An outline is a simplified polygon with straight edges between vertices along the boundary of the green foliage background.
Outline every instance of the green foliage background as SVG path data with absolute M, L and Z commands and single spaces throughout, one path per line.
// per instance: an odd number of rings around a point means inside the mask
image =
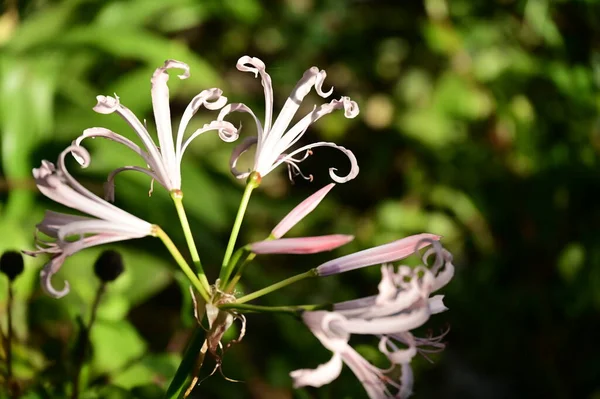
M 430 364 L 424 357 L 414 360 L 416 398 L 600 398 L 600 353 L 596 346 L 600 327 L 600 212 L 595 202 L 600 191 L 600 120 L 598 116 L 600 73 L 600 4 L 594 0 L 436 0 L 416 1 L 366 0 L 228 0 L 165 0 L 99 1 L 4 0 L 0 18 L 0 250 L 31 248 L 34 228 L 46 208 L 61 209 L 37 194 L 30 172 L 43 159 L 51 160 L 85 128 L 102 125 L 132 138 L 132 131 L 116 117 L 94 114 L 95 95 L 116 93 L 124 104 L 153 125 L 148 83 L 153 70 L 170 57 L 190 64 L 192 76 L 187 81 L 170 80 L 173 114 L 176 120 L 192 97 L 204 88 L 221 87 L 232 102 L 246 102 L 261 116 L 264 98 L 259 80 L 234 69 L 238 57 L 251 54 L 264 60 L 274 83 L 276 104 L 281 105 L 305 69 L 315 65 L 326 70 L 336 97 L 347 94 L 360 104 L 362 114 L 352 121 L 337 113 L 318 121 L 303 141 L 332 140 L 355 152 L 362 170 L 356 180 L 337 186 L 316 211 L 292 231 L 292 235 L 354 233 L 355 241 L 332 254 L 263 257 L 247 271 L 243 286 L 248 292 L 317 265 L 324 260 L 419 232 L 440 233 L 456 259 L 457 275 L 446 291 L 447 312 L 433 317 L 426 326 L 437 332 L 450 325 L 449 347 Z M 109 288 L 92 335 L 93 355 L 85 374 L 91 388 L 84 397 L 155 398 L 174 373 L 194 322 L 186 289 L 178 282 L 176 268 L 166 251 L 151 238 L 113 246 L 123 252 L 128 272 Z M 44 259 L 27 259 L 25 275 L 18 280 L 16 292 L 17 375 L 30 390 L 29 398 L 64 397 L 65 385 L 50 383 L 66 372 L 65 357 L 77 334 L 77 317 L 87 318 L 97 283 L 91 267 L 100 250 L 91 249 L 70 258 L 56 278 L 70 280 L 72 293 L 58 301 L 41 294 L 37 276 Z M 250 315 L 246 339 L 225 354 L 223 374 L 244 383 L 228 383 L 218 373 L 201 383 L 201 398 L 360 398 L 364 393 L 347 368 L 338 381 L 320 389 L 291 390 L 289 370 L 314 367 L 330 355 L 298 320 L 282 316 Z M 211 280 L 215 279 L 243 186 L 227 170 L 232 146 L 207 133 L 192 144 L 183 164 L 183 189 L 193 231 Z M 327 167 L 345 168 L 345 159 L 333 151 L 319 150 L 301 166 L 316 181 L 289 183 L 283 169 L 269 175 L 253 198 L 242 231 L 242 243 L 262 239 L 286 212 L 308 195 L 329 182 Z M 299 284 L 261 299 L 262 304 L 275 305 L 326 302 L 374 294 L 380 273 L 376 267 Z M 169 196 L 158 186 L 150 198 L 146 176 L 125 173 L 117 180 L 117 204 L 163 227 L 181 246 L 185 245 Z M 87 186 L 99 193 L 109 170 L 132 162 L 132 154 L 114 143 L 89 141 L 93 164 L 85 172 L 71 167 Z M 367 341 L 358 348 L 370 361 L 382 361 Z M 0 308 L 6 309 L 6 280 L 0 279 Z M 201 127 L 211 115 L 196 116 L 190 129 Z M 247 134 L 253 134 L 251 119 L 242 119 Z

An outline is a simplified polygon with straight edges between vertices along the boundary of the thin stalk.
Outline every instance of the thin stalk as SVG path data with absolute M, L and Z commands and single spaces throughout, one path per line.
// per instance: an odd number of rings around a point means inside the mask
M 76 399 L 79 397 L 80 381 L 80 376 L 88 349 L 91 329 L 96 319 L 97 311 L 103 294 L 104 294 L 106 287 L 106 282 L 102 281 L 97 291 L 92 305 L 90 319 L 87 326 L 85 328 L 78 352 L 79 352 L 76 360 L 75 373 L 73 380 L 73 386 L 71 398 Z
M 248 178 L 246 186 L 238 210 L 230 236 L 229 240 L 223 260 L 219 278 L 221 282 L 221 287 L 225 286 L 234 266 L 230 261 L 247 207 L 253 190 L 260 185 L 261 177 L 257 172 L 253 172 Z
M 202 279 L 205 275 L 200 258 L 187 217 L 183 203 L 183 193 L 180 189 L 171 191 L 171 196 L 178 214 L 178 215 L 190 253 L 198 275 Z
M 12 345 L 13 329 L 12 314 L 13 296 L 13 292 L 12 281 L 9 280 L 8 285 L 8 292 L 7 315 L 7 326 L 8 328 L 6 340 L 6 353 L 7 375 L 6 377 L 7 391 L 10 392 L 12 391 L 11 387 L 12 377 Z M 15 396 L 10 397 L 17 397 L 15 393 Z
M 211 290 L 205 275 L 197 276 L 192 269 L 187 263 L 175 245 L 170 238 L 160 227 L 155 225 L 154 227 L 155 231 L 154 232 L 156 237 L 160 238 L 182 270 L 186 275 L 194 287 L 202 296 L 204 300 L 208 302 L 210 297 L 209 292 Z
M 308 271 L 289 278 L 244 296 L 238 299 L 235 304 L 245 303 L 275 291 L 280 289 L 286 286 L 302 280 L 308 278 L 317 277 L 318 275 L 316 269 L 312 269 Z
M 285 306 L 263 306 L 246 304 L 232 303 L 220 305 L 219 309 L 232 309 L 237 310 L 243 313 L 286 313 L 297 314 L 306 311 L 310 311 L 330 309 L 332 308 L 332 304 L 318 305 L 307 305 Z
M 246 259 L 244 259 L 238 268 L 238 269 L 236 273 L 225 290 L 225 292 L 232 292 L 242 275 L 245 268 L 256 256 L 256 254 L 252 252 L 251 252 L 247 254 Z

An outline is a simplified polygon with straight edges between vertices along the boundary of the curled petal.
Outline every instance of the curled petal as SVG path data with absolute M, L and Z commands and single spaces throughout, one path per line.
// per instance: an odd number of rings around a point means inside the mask
M 271 235 L 275 238 L 279 238 L 286 234 L 288 231 L 306 216 L 312 212 L 335 185 L 334 183 L 330 183 L 313 194 L 303 201 L 298 205 L 280 221 L 278 225 L 272 230 Z
M 400 349 L 392 342 L 388 336 L 381 337 L 378 348 L 393 364 L 399 364 L 410 363 L 413 357 L 417 354 L 417 350 L 416 343 L 414 339 L 410 333 L 406 333 L 407 338 L 409 338 L 407 343 L 408 347 L 407 349 Z M 390 346 L 391 350 L 387 348 Z
M 151 94 L 153 107 L 160 150 L 160 155 L 165 164 L 165 168 L 169 176 L 175 176 L 179 174 L 178 165 L 176 161 L 175 146 L 173 140 L 169 99 L 169 89 L 167 84 L 169 77 L 167 70 L 174 68 L 180 68 L 184 70 L 184 74 L 178 76 L 182 79 L 189 77 L 189 68 L 186 64 L 172 60 L 167 60 L 162 67 L 156 69 L 151 79 Z M 174 187 L 168 188 L 179 188 L 181 182 L 173 182 Z
M 264 89 L 265 101 L 265 120 L 264 129 L 267 133 L 270 130 L 273 116 L 273 94 L 271 77 L 266 71 L 266 66 L 261 60 L 255 57 L 243 56 L 238 60 L 237 69 L 243 72 L 250 72 L 254 73 L 256 78 L 260 73 L 261 79 L 261 83 Z M 251 64 L 251 67 L 246 66 Z
M 344 113 L 345 117 L 351 119 L 356 117 L 359 113 L 359 109 L 358 104 L 354 101 L 353 101 L 348 97 L 341 97 L 339 101 L 341 101 L 344 109 Z
M 316 75 L 315 84 L 315 90 L 318 94 L 320 96 L 324 98 L 326 98 L 330 96 L 333 92 L 333 88 L 332 86 L 328 92 L 323 92 L 322 87 L 327 74 L 326 75 L 326 71 L 322 70 Z
M 316 67 L 312 67 L 304 73 L 303 77 L 298 82 L 282 108 L 270 132 L 273 137 L 272 140 L 277 143 L 287 129 L 303 100 L 315 84 L 318 76 L 322 76 L 318 68 Z M 320 78 L 322 85 L 322 78 Z
M 429 303 L 428 303 L 431 314 L 436 314 L 448 310 L 448 308 L 444 305 L 443 301 L 444 295 L 437 295 L 430 298 L 429 299 Z
M 231 113 L 236 112 L 241 112 L 250 114 L 256 123 L 258 134 L 259 141 L 263 134 L 263 129 L 262 125 L 256 116 L 250 108 L 244 104 L 240 103 L 231 103 L 223 107 L 219 113 L 217 120 L 223 121 L 226 116 Z
M 301 369 L 293 371 L 290 374 L 293 380 L 293 386 L 296 388 L 307 386 L 318 387 L 328 384 L 335 380 L 340 375 L 343 364 L 341 356 L 336 352 L 330 360 L 314 369 Z
M 70 286 L 68 281 L 64 281 L 64 287 L 60 290 L 55 289 L 53 285 L 51 280 L 53 275 L 58 271 L 64 262 L 66 255 L 59 255 L 50 260 L 50 262 L 44 266 L 40 273 L 41 285 L 44 291 L 49 295 L 57 299 L 66 296 L 70 291 Z
M 222 95 L 222 90 L 215 88 L 204 90 L 192 99 L 186 108 L 180 122 L 177 134 L 175 148 L 177 161 L 180 162 L 184 151 L 183 138 L 187 127 L 191 119 L 196 113 L 201 106 L 203 106 L 207 109 L 212 110 L 216 110 L 221 108 L 227 103 L 227 98 Z
M 434 240 L 439 240 L 441 236 L 425 233 L 411 236 L 386 244 L 365 250 L 326 262 L 317 268 L 318 274 L 324 276 L 341 273 L 363 267 L 396 261 L 404 258 L 414 253 L 416 244 L 420 242 L 423 238 L 430 238 Z M 427 242 L 422 242 L 422 247 L 429 245 Z
M 80 136 L 72 143 L 77 146 L 80 146 L 83 140 L 87 138 L 91 138 L 102 137 L 124 145 L 132 150 L 142 157 L 146 164 L 156 170 L 155 164 L 153 159 L 149 157 L 147 152 L 143 150 L 136 144 L 125 137 L 105 128 L 95 127 L 91 128 L 85 129 L 81 136 Z M 75 153 L 72 153 L 78 163 L 83 164 L 84 160 Z
M 219 136 L 222 140 L 226 142 L 230 142 L 235 141 L 238 137 L 238 130 L 230 122 L 224 121 L 220 121 L 216 120 L 209 123 L 210 124 L 205 124 L 202 128 L 197 130 L 184 142 L 178 155 L 178 162 L 181 162 L 181 158 L 182 158 L 185 151 L 191 142 L 197 137 L 202 134 L 212 130 L 217 130 Z
M 241 155 L 247 151 L 251 147 L 257 143 L 258 137 L 248 137 L 243 140 L 240 144 L 235 147 L 230 158 L 230 169 L 232 173 L 235 177 L 239 179 L 243 179 L 249 176 L 251 172 L 241 172 L 236 169 L 237 162 Z
M 53 258 L 44 267 L 40 272 L 41 284 L 44 291 L 56 298 L 64 297 L 69 292 L 70 288 L 69 283 L 65 281 L 63 290 L 59 290 L 55 289 L 52 284 L 52 276 L 58 272 L 67 257 L 85 248 L 123 240 L 122 236 L 111 234 L 99 234 L 94 236 L 86 237 L 77 241 L 68 243 L 65 244 L 61 253 Z
M 105 96 L 97 96 L 98 104 L 93 108 L 97 113 L 108 114 L 115 112 L 127 122 L 131 126 L 142 141 L 147 153 L 148 158 L 152 162 L 147 162 L 154 172 L 162 178 L 158 181 L 170 190 L 178 187 L 174 187 L 171 180 L 162 156 L 146 128 L 134 114 L 127 108 L 120 104 L 118 97 L 114 98 Z
M 255 243 L 249 245 L 250 250 L 258 254 L 310 254 L 333 250 L 351 241 L 354 237 L 350 235 L 341 235 L 329 235 L 313 237 L 291 238 L 287 238 L 272 240 L 267 240 Z
M 135 166 L 124 166 L 126 167 L 121 167 L 114 170 L 108 175 L 106 183 L 104 184 L 105 198 L 108 201 L 114 202 L 115 198 L 115 192 L 114 188 L 115 184 L 115 179 L 116 175 L 122 172 L 131 170 L 140 172 L 147 175 L 152 178 L 152 179 L 162 183 L 160 177 L 150 170 L 141 167 Z
M 331 142 L 318 142 L 300 148 L 285 156 L 275 163 L 271 169 L 273 169 L 283 162 L 287 162 L 293 159 L 294 156 L 301 152 L 309 150 L 316 147 L 331 147 L 339 150 L 347 156 L 351 164 L 349 173 L 343 177 L 336 174 L 337 168 L 329 168 L 330 177 L 337 183 L 344 183 L 355 178 L 359 172 L 359 167 L 355 156 L 350 150 Z
M 115 95 L 114 97 L 100 95 L 96 97 L 97 101 L 97 105 L 93 107 L 94 111 L 101 114 L 111 114 L 119 109 L 120 105 L 119 97 Z

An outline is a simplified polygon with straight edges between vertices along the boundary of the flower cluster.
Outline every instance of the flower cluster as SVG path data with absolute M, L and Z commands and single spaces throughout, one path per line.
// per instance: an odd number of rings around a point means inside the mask
M 350 150 L 331 142 L 321 142 L 297 146 L 311 124 L 335 110 L 342 110 L 345 118 L 354 118 L 359 112 L 357 104 L 346 96 L 314 107 L 312 111 L 293 122 L 301 104 L 313 89 L 319 97 L 327 98 L 334 92 L 323 90 L 326 72 L 316 67 L 308 68 L 275 118 L 273 109 L 274 99 L 271 79 L 262 60 L 244 55 L 237 63 L 238 70 L 260 76 L 266 103 L 264 118 L 262 122 L 247 105 L 229 102 L 218 87 L 205 90 L 194 97 L 185 110 L 174 135 L 169 104 L 168 71 L 175 68 L 184 71 L 178 77 L 185 80 L 189 75 L 189 67 L 183 62 L 168 59 L 151 77 L 151 94 L 157 137 L 155 141 L 144 123 L 122 104 L 118 96 L 98 96 L 94 111 L 103 114 L 115 113 L 131 125 L 142 145 L 101 126 L 88 129 L 61 153 L 56 164 L 45 161 L 32 172 L 40 192 L 52 200 L 87 215 L 83 216 L 48 211 L 37 229 L 35 251 L 23 251 L 30 255 L 48 254 L 53 257 L 41 270 L 42 288 L 56 299 L 69 293 L 69 283 L 56 290 L 51 281 L 67 257 L 83 249 L 102 244 L 150 236 L 160 238 L 191 283 L 198 322 L 206 315 L 210 326 L 205 340 L 209 353 L 217 358 L 223 335 L 235 320 L 242 320 L 245 328 L 244 311 L 303 311 L 302 320 L 325 347 L 333 352 L 333 359 L 313 370 L 297 370 L 291 373 L 295 386 L 319 386 L 329 383 L 339 375 L 343 363 L 347 364 L 362 383 L 370 398 L 408 397 L 412 389 L 411 359 L 419 352 L 425 353 L 443 348 L 439 338 L 416 338 L 410 331 L 426 323 L 430 315 L 445 310 L 441 295 L 430 296 L 449 282 L 453 275 L 452 256 L 439 243 L 440 237 L 433 234 L 418 234 L 328 261 L 311 270 L 245 296 L 236 297 L 236 285 L 246 266 L 255 256 L 267 254 L 309 254 L 333 250 L 351 241 L 354 236 L 339 234 L 284 239 L 286 233 L 315 209 L 336 184 L 331 183 L 320 189 L 292 210 L 264 240 L 245 245 L 233 253 L 237 237 L 252 190 L 260 184 L 261 179 L 282 164 L 287 165 L 290 178 L 297 175 L 312 181 L 312 176 L 303 173 L 298 165 L 318 147 L 331 147 L 340 151 L 349 159 L 350 167 L 347 174 L 339 175 L 333 166 L 328 170 L 333 181 L 343 183 L 355 178 L 359 171 L 356 158 Z M 232 151 L 229 168 L 236 178 L 249 178 L 225 253 L 219 279 L 213 284 L 207 282 L 183 207 L 181 163 L 186 150 L 195 137 L 214 130 L 224 142 L 235 142 L 241 131 L 224 118 L 235 112 L 249 113 L 256 123 L 256 135 L 244 139 Z M 305 278 L 329 276 L 372 265 L 381 265 L 382 277 L 377 295 L 335 304 L 326 311 L 322 306 L 269 308 L 245 303 Z M 143 220 L 113 205 L 116 175 L 127 170 L 142 172 L 169 191 L 174 202 L 196 271 L 192 269 L 161 227 Z M 83 187 L 66 169 L 66 159 L 69 154 L 84 168 L 90 164 L 90 155 L 83 145 L 86 138 L 102 137 L 126 146 L 141 158 L 145 166 L 123 165 L 108 174 L 104 200 Z M 373 335 L 379 338 L 379 349 L 391 361 L 392 369 L 383 370 L 367 362 L 349 343 L 351 335 Z M 186 136 L 189 122 L 201 108 L 219 112 L 213 121 Z M 403 259 L 427 247 L 421 267 L 394 267 L 390 263 Z M 237 170 L 239 156 L 256 146 L 252 168 L 246 171 Z M 401 379 L 397 382 L 389 373 L 400 367 Z M 435 255 L 435 262 L 427 267 L 427 260 Z
M 403 265 L 396 269 L 391 265 L 382 265 L 381 270 L 382 275 L 378 295 L 348 301 L 335 304 L 332 311 L 306 311 L 301 318 L 324 346 L 334 353 L 333 359 L 313 370 L 296 370 L 291 373 L 295 387 L 308 386 L 318 387 L 333 381 L 340 373 L 343 363 L 347 364 L 363 385 L 370 398 L 407 398 L 412 392 L 412 371 L 410 365 L 411 360 L 417 353 L 418 346 L 439 346 L 439 338 L 426 339 L 414 337 L 410 331 L 426 323 L 430 315 L 447 310 L 442 301 L 443 295 L 429 296 L 434 292 L 446 285 L 455 273 L 451 255 L 436 241 L 425 239 L 421 243 L 429 242 L 433 245 L 424 255 L 424 265 L 430 255 L 435 254 L 436 260 L 430 269 L 423 265 L 413 268 Z M 384 370 L 372 365 L 348 344 L 352 334 L 359 335 L 373 335 L 379 338 L 379 349 L 389 360 L 392 365 L 390 369 Z M 400 383 L 386 376 L 396 367 L 400 367 L 401 375 Z

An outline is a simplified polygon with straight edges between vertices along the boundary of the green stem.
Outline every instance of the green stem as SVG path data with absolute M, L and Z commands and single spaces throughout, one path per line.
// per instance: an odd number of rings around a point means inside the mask
M 286 286 L 301 280 L 318 276 L 316 269 L 312 269 L 308 271 L 289 278 L 244 296 L 238 299 L 235 304 L 245 303 L 280 289 Z
M 257 172 L 252 172 L 248 178 L 246 186 L 234 223 L 226 250 L 223 260 L 219 278 L 221 282 L 221 287 L 225 286 L 234 266 L 230 261 L 245 213 L 253 190 L 260 185 L 261 177 Z
M 236 273 L 225 290 L 225 292 L 232 292 L 241 277 L 244 270 L 246 266 L 247 265 L 256 257 L 255 253 L 250 252 L 246 255 L 246 259 L 244 259 L 238 268 L 237 272 Z
M 276 306 L 274 307 L 234 303 L 230 303 L 219 306 L 220 309 L 230 309 L 237 310 L 243 313 L 288 313 L 297 314 L 304 311 L 311 311 L 328 309 L 327 310 L 333 309 L 331 304 L 319 305 L 307 305 L 285 306 Z
M 193 234 L 192 234 L 183 204 L 183 192 L 179 190 L 173 190 L 171 193 L 171 197 L 175 205 L 188 247 L 199 278 L 206 281 L 208 283 L 202 266 L 197 248 L 194 241 Z
M 202 282 L 187 263 L 175 245 L 169 237 L 159 226 L 155 225 L 154 230 L 155 236 L 160 238 L 182 270 L 186 275 L 198 292 L 201 294 L 205 301 L 209 302 L 209 297 L 210 287 L 205 276 Z

